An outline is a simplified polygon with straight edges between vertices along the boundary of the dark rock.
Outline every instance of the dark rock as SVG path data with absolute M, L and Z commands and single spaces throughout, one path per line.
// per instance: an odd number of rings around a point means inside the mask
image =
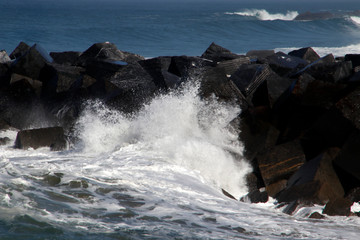
M 168 70 L 168 72 L 173 74 L 179 77 L 183 80 L 193 79 L 197 79 L 198 77 L 201 73 L 201 68 L 209 66 L 215 66 L 215 64 L 208 60 L 197 57 L 181 56 L 173 56 L 175 57 L 171 57 L 171 61 Z
M 305 72 L 309 74 L 315 78 L 315 79 L 324 81 L 325 82 L 330 82 L 335 83 L 348 80 L 350 77 L 352 73 L 352 64 L 349 60 L 344 62 L 337 62 L 327 63 L 315 62 L 297 73 L 300 73 Z
M 11 142 L 10 138 L 6 137 L 2 137 L 4 138 L 0 138 L 0 145 L 5 145 Z
M 338 156 L 334 161 L 335 166 L 345 172 L 340 175 L 340 177 L 342 182 L 345 187 L 349 187 L 353 188 L 356 187 L 360 187 L 360 161 L 356 161 L 360 155 L 360 133 L 356 130 L 348 139 L 344 144 Z M 350 176 L 354 178 L 346 178 Z M 356 186 L 352 186 L 353 183 Z
M 317 110 L 320 114 L 318 114 L 309 112 L 307 115 L 312 121 L 308 122 L 311 126 L 306 128 L 306 130 L 301 133 L 302 135 L 301 140 L 304 151 L 307 157 L 311 159 L 315 157 L 329 148 L 335 147 L 342 148 L 342 147 L 349 137 L 356 129 L 350 121 L 341 115 L 341 113 L 333 109 L 326 111 L 322 113 L 320 108 Z M 305 120 L 299 116 L 299 120 L 307 121 L 305 118 Z
M 309 217 L 311 219 L 323 219 L 327 218 L 323 215 L 317 212 L 312 213 Z
M 265 186 L 264 185 L 262 181 L 261 176 L 260 178 L 253 172 L 248 174 L 247 173 L 245 180 L 246 180 L 246 184 L 248 191 L 248 192 L 252 192 L 261 188 Z
M 260 171 L 265 184 L 267 186 L 280 180 L 285 179 L 289 177 L 302 166 L 305 162 L 305 156 L 299 141 L 293 141 L 278 145 L 277 145 L 272 148 L 257 155 L 257 158 Z
M 214 94 L 219 100 L 231 102 L 236 102 L 240 104 L 245 109 L 247 105 L 245 98 L 239 90 L 231 80 L 226 76 L 225 69 L 220 67 L 209 67 L 205 68 L 199 78 L 201 82 L 200 89 L 200 95 L 206 98 L 211 96 Z
M 267 77 L 266 81 L 267 95 L 268 101 L 271 108 L 277 107 L 279 105 L 283 104 L 284 101 L 287 101 L 288 98 L 290 93 L 287 91 L 291 86 L 293 84 L 293 80 L 289 78 L 283 77 L 280 76 L 274 73 L 271 74 L 271 75 Z
M 345 58 L 344 60 L 346 61 L 350 61 L 352 62 L 352 66 L 354 70 L 359 66 L 360 66 L 360 54 L 347 54 L 346 53 Z
M 330 200 L 345 196 L 344 195 L 344 190 L 332 166 L 332 160 L 335 158 L 339 151 L 338 149 L 330 149 L 330 150 L 307 162 L 303 165 L 289 178 L 287 186 L 285 190 L 279 194 L 278 199 L 281 202 L 289 202 L 297 200 L 319 204 L 323 204 Z
M 266 191 L 270 197 L 276 197 L 276 195 L 287 187 L 287 180 L 283 179 L 284 180 L 280 180 L 267 186 L 266 187 Z
M 296 16 L 294 20 L 304 21 L 304 20 L 308 21 L 309 20 L 324 20 L 333 18 L 336 16 L 332 13 L 327 11 L 321 12 L 317 12 L 313 13 L 308 11 L 304 13 L 301 13 L 297 16 Z
M 34 129 L 27 130 L 23 130 L 18 132 L 15 143 L 15 147 L 23 149 L 32 148 L 36 149 L 40 147 L 47 147 L 56 146 L 56 150 L 64 150 L 66 147 L 66 139 L 64 133 L 63 128 L 59 127 L 52 127 L 48 128 Z
M 356 188 L 350 190 L 347 195 L 346 198 L 350 200 L 352 202 L 360 202 L 360 187 L 356 187 Z
M 244 155 L 246 159 L 252 161 L 258 153 L 270 148 L 274 147 L 278 139 L 280 131 L 270 124 L 268 122 L 256 119 L 249 115 L 242 117 L 240 124 L 240 132 L 239 136 L 240 140 L 244 143 Z
M 143 69 L 139 63 L 134 63 L 123 67 L 107 82 L 112 85 L 111 91 L 107 93 L 105 100 L 110 105 L 121 111 L 129 113 L 139 109 L 140 107 L 154 96 L 158 89 L 153 80 L 151 76 Z
M 9 56 L 11 59 L 16 59 L 24 55 L 30 48 L 30 46 L 23 42 L 20 42 L 19 44 L 13 51 Z
M 276 54 L 266 57 L 265 62 L 268 63 L 273 70 L 275 72 L 281 76 L 283 76 L 291 73 L 303 68 L 308 65 L 307 61 L 298 57 L 292 56 L 289 55 L 282 52 L 277 52 Z
M 235 59 L 240 57 L 241 56 L 233 53 L 229 50 L 218 45 L 214 43 L 212 43 L 201 56 L 201 58 L 203 58 L 211 60 L 215 62 L 220 62 L 222 61 Z
M 228 197 L 232 199 L 237 200 L 235 197 L 225 190 L 223 189 L 221 189 L 223 194 Z
M 1 64 L 0 62 L 0 88 L 8 85 L 10 81 L 10 79 L 11 73 L 7 64 Z
M 258 87 L 272 74 L 272 72 L 269 66 L 265 64 L 266 65 L 260 64 L 255 64 L 247 65 L 245 64 L 240 66 L 238 70 L 231 76 L 230 80 L 235 83 L 237 87 L 246 98 L 247 98 L 248 102 L 251 102 L 253 94 Z
M 336 103 L 336 108 L 340 110 L 344 117 L 348 119 L 359 129 L 360 129 L 360 87 L 358 87 L 351 92 L 346 96 Z
M 5 50 L 1 50 L 0 53 L 0 64 L 2 64 L 7 63 L 11 61 L 10 57 L 8 55 Z
M 47 54 L 45 50 L 40 47 L 39 45 L 35 44 L 23 55 L 14 62 L 13 61 L 12 67 L 12 71 L 15 73 L 29 77 L 33 79 L 39 79 L 40 72 L 42 68 L 47 64 L 45 63 L 50 63 L 53 61 L 51 57 Z
M 74 86 L 75 82 L 79 80 L 82 76 L 84 69 L 79 67 L 62 65 L 53 63 L 51 64 L 46 64 L 40 73 L 39 80 L 43 83 L 42 88 L 42 97 L 55 97 L 59 93 L 68 91 Z
M 158 88 L 164 89 L 173 88 L 179 85 L 181 81 L 180 76 L 172 73 L 168 72 L 171 62 L 171 57 L 158 57 L 156 58 L 155 58 L 139 61 L 139 63 L 151 76 L 154 80 L 154 82 Z
M 231 76 L 241 65 L 246 64 L 250 64 L 250 59 L 247 57 L 242 56 L 240 57 L 232 60 L 228 60 L 220 62 L 215 66 L 219 69 L 224 69 L 225 73 L 227 77 L 231 77 Z
M 275 54 L 275 51 L 273 50 L 251 50 L 246 53 L 246 56 L 253 60 L 256 59 L 256 60 L 261 59 L 263 59 L 267 57 L 271 56 Z
M 9 130 L 11 128 L 10 124 L 6 121 L 0 118 L 0 130 Z
M 240 201 L 245 202 L 257 203 L 262 202 L 267 202 L 268 200 L 268 195 L 264 188 L 259 190 L 257 189 L 253 191 L 248 193 L 248 194 L 240 199 Z
M 64 65 L 75 65 L 78 58 L 82 53 L 83 52 L 70 51 L 66 51 L 68 52 L 50 52 L 50 56 L 53 58 L 54 62 L 54 63 Z
M 95 60 L 117 61 L 121 61 L 125 62 L 130 63 L 136 62 L 144 59 L 143 57 L 138 55 L 126 52 L 124 52 L 118 49 L 115 44 L 107 42 L 103 42 L 105 43 L 98 43 L 94 44 L 84 52 L 80 55 L 77 61 L 77 65 L 84 66 L 85 66 Z
M 16 84 L 16 82 L 21 81 L 21 82 L 25 80 L 26 84 L 30 84 L 29 88 L 32 90 L 28 89 L 27 92 L 35 92 L 36 96 L 40 98 L 42 86 L 42 82 L 38 80 L 35 80 L 31 78 L 21 75 L 14 73 L 12 75 L 11 73 L 10 85 L 10 89 L 13 89 Z M 26 96 L 26 93 L 25 94 Z
M 349 216 L 351 212 L 351 207 L 353 203 L 349 199 L 343 198 L 338 198 L 334 200 L 330 200 L 326 205 L 322 213 L 331 216 Z
M 296 50 L 294 50 L 288 53 L 288 55 L 298 57 L 308 61 L 309 62 L 313 62 L 321 58 L 320 57 L 311 47 L 305 47 L 307 48 L 303 48 Z
M 43 181 L 48 185 L 50 186 L 54 186 L 58 185 L 61 181 L 61 179 L 62 175 L 56 174 L 48 174 L 43 177 Z

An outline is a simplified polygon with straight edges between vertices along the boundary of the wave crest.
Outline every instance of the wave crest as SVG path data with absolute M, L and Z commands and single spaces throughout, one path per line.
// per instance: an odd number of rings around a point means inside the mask
M 360 25 L 360 17 L 354 16 L 350 16 L 350 20 L 355 23 L 355 24 Z
M 224 14 L 231 15 L 237 15 L 244 16 L 255 17 L 259 19 L 260 20 L 266 21 L 279 20 L 289 21 L 293 20 L 298 16 L 298 12 L 296 11 L 287 11 L 286 14 L 281 13 L 277 13 L 273 14 L 264 9 L 250 9 L 252 10 L 247 10 L 240 12 L 227 12 Z

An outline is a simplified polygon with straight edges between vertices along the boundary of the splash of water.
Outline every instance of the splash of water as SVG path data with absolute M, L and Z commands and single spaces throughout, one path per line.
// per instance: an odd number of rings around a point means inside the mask
M 252 10 L 247 10 L 240 12 L 228 12 L 225 14 L 232 15 L 238 15 L 242 16 L 255 17 L 259 19 L 260 20 L 266 21 L 279 20 L 289 21 L 294 20 L 298 13 L 297 11 L 287 11 L 287 14 L 277 13 L 274 14 L 270 13 L 264 9 L 250 9 Z
M 172 164 L 179 165 L 193 171 L 197 171 L 202 178 L 219 188 L 223 188 L 238 197 L 246 193 L 244 178 L 245 174 L 251 169 L 242 156 L 243 146 L 238 140 L 238 132 L 228 124 L 241 113 L 239 107 L 218 102 L 215 98 L 202 101 L 198 94 L 198 85 L 186 85 L 182 90 L 174 91 L 167 94 L 157 96 L 134 116 L 126 116 L 116 111 L 107 108 L 99 102 L 93 102 L 88 106 L 79 120 L 79 135 L 82 140 L 84 152 L 99 153 L 115 151 L 121 151 L 130 145 L 133 150 L 148 154 L 146 156 L 159 158 Z

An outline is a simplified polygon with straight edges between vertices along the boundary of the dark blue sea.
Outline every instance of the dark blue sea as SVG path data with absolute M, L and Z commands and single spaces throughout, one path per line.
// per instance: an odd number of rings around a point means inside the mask
M 189 85 L 182 91 L 157 96 L 131 118 L 108 108 L 100 102 L 90 102 L 81 114 L 74 128 L 74 133 L 81 143 L 63 151 L 53 152 L 46 148 L 21 150 L 12 148 L 18 130 L 0 131 L 0 137 L 8 137 L 13 141 L 0 147 L 0 240 L 57 240 L 168 239 L 333 239 L 359 240 L 360 222 L 358 217 L 329 217 L 325 220 L 314 220 L 307 217 L 313 212 L 322 212 L 323 206 L 304 207 L 296 210 L 293 216 L 285 215 L 272 198 L 266 203 L 253 204 L 232 200 L 222 194 L 221 189 L 225 189 L 238 199 L 246 194 L 245 175 L 252 170 L 244 157 L 235 159 L 231 151 L 242 157 L 243 145 L 238 139 L 238 134 L 231 131 L 227 126 L 241 111 L 240 107 L 209 100 L 205 103 L 198 95 L 198 86 Z M 4 49 L 10 54 L 21 40 L 30 45 L 37 43 L 49 52 L 60 51 L 84 51 L 94 43 L 107 41 L 115 43 L 120 50 L 136 53 L 148 58 L 167 55 L 201 55 L 212 42 L 240 54 L 255 49 L 274 49 L 284 51 L 309 46 L 313 47 L 321 56 L 330 52 L 340 56 L 349 53 L 360 53 L 360 17 L 349 13 L 360 9 L 360 1 L 306 1 L 195 0 L 132 0 L 0 0 L 0 49 Z M 301 21 L 295 20 L 296 16 L 306 11 L 319 12 L 328 11 L 338 16 L 334 18 Z M 46 126 L 45 118 L 31 127 Z M 360 212 L 360 204 L 353 204 L 352 212 Z
M 236 53 L 244 53 L 253 49 L 296 48 L 308 46 L 322 48 L 330 48 L 335 51 L 355 51 L 359 49 L 360 39 L 360 19 L 355 16 L 345 16 L 328 20 L 298 21 L 292 20 L 299 14 L 307 11 L 316 12 L 329 11 L 335 13 L 344 13 L 360 9 L 360 1 L 331 1 L 259 0 L 186 0 L 180 1 L 172 0 L 33 0 L 0 0 L 0 27 L 1 31 L 0 40 L 0 49 L 5 49 L 9 54 L 21 40 L 29 44 L 39 43 L 48 51 L 63 51 L 67 50 L 84 51 L 93 43 L 109 41 L 114 43 L 122 50 L 136 53 L 148 57 L 171 55 L 201 55 L 210 44 L 214 42 Z

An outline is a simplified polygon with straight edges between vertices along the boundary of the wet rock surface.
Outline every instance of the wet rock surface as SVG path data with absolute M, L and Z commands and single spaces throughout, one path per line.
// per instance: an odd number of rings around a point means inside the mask
M 186 82 L 198 82 L 201 99 L 216 98 L 220 101 L 239 105 L 243 112 L 230 124 L 240 131 L 239 138 L 244 146 L 244 156 L 254 169 L 246 178 L 249 194 L 242 200 L 254 202 L 265 202 L 270 196 L 288 206 L 286 212 L 291 213 L 299 206 L 310 206 L 314 204 L 327 204 L 323 214 L 349 216 L 349 205 L 359 201 L 360 175 L 359 154 L 360 138 L 360 109 L 359 105 L 360 87 L 360 55 L 355 53 L 336 58 L 331 54 L 321 58 L 310 46 L 286 53 L 269 50 L 251 50 L 244 57 L 213 42 L 201 56 L 166 56 L 146 59 L 136 54 L 120 50 L 112 43 L 96 43 L 83 52 L 67 51 L 47 54 L 38 44 L 31 46 L 21 42 L 9 56 L 3 50 L 0 55 L 0 130 L 19 128 L 15 147 L 26 149 L 31 148 L 48 147 L 54 150 L 63 150 L 66 146 L 66 136 L 71 134 L 72 128 L 87 101 L 97 99 L 110 107 L 126 113 L 134 113 L 155 96 L 181 87 Z M 85 196 L 87 192 L 79 192 L 87 185 L 79 180 L 69 183 L 69 189 L 80 190 L 76 194 Z M 298 18 L 322 18 L 328 16 L 305 13 Z M 133 201 L 122 195 L 115 195 L 120 202 L 127 204 Z M 9 139 L 0 136 L 1 144 L 9 145 Z M 50 184 L 59 184 L 54 176 L 48 179 Z M 40 122 L 48 127 L 36 127 Z M 140 205 L 142 201 L 134 201 Z

